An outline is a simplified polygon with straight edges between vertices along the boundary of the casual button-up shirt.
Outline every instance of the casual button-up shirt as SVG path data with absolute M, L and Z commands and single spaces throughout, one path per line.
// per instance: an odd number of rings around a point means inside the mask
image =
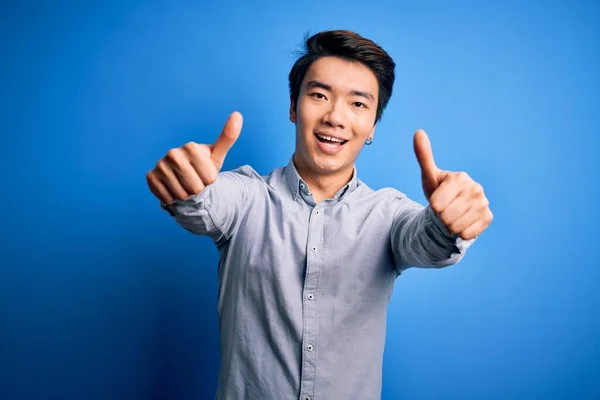
M 292 158 L 287 165 L 262 176 L 249 166 L 220 173 L 216 181 L 197 195 L 165 207 L 182 227 L 196 234 L 210 236 L 219 250 L 218 279 L 218 306 L 221 341 L 221 360 L 216 399 L 298 399 L 302 400 L 377 399 L 381 397 L 383 351 L 386 333 L 386 312 L 396 278 L 408 267 L 443 267 L 457 263 L 474 240 L 466 241 L 450 233 L 429 206 L 422 206 L 398 190 L 387 188 L 375 191 L 358 179 L 355 167 L 352 179 L 332 198 L 315 203 L 309 187 L 297 172 Z

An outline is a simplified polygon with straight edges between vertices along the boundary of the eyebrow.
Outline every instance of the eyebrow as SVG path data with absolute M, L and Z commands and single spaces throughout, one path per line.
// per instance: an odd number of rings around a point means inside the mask
M 307 84 L 307 88 L 319 88 L 332 92 L 332 88 L 331 85 L 326 84 L 322 82 L 312 80 L 314 81 L 309 81 Z M 355 90 L 351 90 L 350 93 L 352 95 L 363 97 L 373 101 L 375 101 L 374 97 L 370 92 L 364 91 Z

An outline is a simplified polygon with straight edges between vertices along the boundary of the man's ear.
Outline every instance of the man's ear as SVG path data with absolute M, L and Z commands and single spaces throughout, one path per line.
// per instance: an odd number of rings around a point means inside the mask
M 374 138 L 375 132 L 377 125 L 374 125 L 371 130 L 367 139 L 373 140 Z
M 290 95 L 290 103 L 289 118 L 291 122 L 295 124 L 297 121 L 297 119 L 295 107 L 295 102 L 291 94 Z

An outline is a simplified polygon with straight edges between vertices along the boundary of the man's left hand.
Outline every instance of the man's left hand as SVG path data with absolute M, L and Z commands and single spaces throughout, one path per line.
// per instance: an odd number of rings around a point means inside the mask
M 463 239 L 468 240 L 474 238 L 483 232 L 493 220 L 493 215 L 489 207 L 489 201 L 486 196 L 482 185 L 473 180 L 466 172 L 454 172 L 441 170 L 436 165 L 433 157 L 431 145 L 427 134 L 422 130 L 418 130 L 414 136 L 414 148 L 417 159 L 421 168 L 422 182 L 424 193 L 431 207 L 451 233 L 457 234 Z

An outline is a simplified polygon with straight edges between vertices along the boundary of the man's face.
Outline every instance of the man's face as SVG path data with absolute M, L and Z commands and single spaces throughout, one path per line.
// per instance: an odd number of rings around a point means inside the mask
M 296 124 L 296 154 L 302 166 L 317 174 L 329 174 L 352 169 L 356 159 L 367 139 L 372 138 L 375 129 L 374 125 L 378 101 L 378 83 L 374 74 L 364 65 L 334 57 L 323 57 L 314 62 L 307 72 L 301 85 L 296 111 L 291 103 L 290 120 Z

